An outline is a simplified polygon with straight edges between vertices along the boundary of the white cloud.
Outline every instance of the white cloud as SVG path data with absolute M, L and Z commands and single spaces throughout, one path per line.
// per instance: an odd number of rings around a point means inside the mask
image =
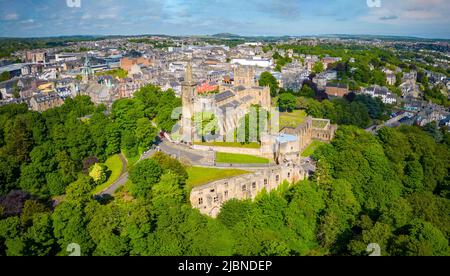
M 20 21 L 20 23 L 25 24 L 33 24 L 35 22 L 34 19 L 28 19 L 26 20 Z
M 18 20 L 19 17 L 17 13 L 11 13 L 4 15 L 2 18 L 3 20 L 8 21 L 13 21 Z
M 415 24 L 413 23 L 422 24 L 444 22 L 449 22 L 448 14 L 450 13 L 450 1 L 446 0 L 399 0 L 395 1 L 382 1 L 382 6 L 379 8 L 370 8 L 368 14 L 359 18 L 370 23 L 379 23 L 381 22 L 400 25 Z

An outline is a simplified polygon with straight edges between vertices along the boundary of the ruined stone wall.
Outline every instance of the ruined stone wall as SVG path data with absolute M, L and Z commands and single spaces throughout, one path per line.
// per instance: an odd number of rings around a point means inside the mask
M 203 214 L 213 217 L 217 217 L 223 204 L 232 199 L 242 200 L 249 199 L 254 199 L 258 194 L 264 190 L 269 191 L 276 189 L 286 180 L 290 183 L 294 183 L 305 179 L 307 174 L 300 167 L 283 165 L 260 170 L 255 172 L 223 180 L 216 181 L 202 186 L 196 187 L 190 192 L 190 201 L 193 208 L 197 208 Z

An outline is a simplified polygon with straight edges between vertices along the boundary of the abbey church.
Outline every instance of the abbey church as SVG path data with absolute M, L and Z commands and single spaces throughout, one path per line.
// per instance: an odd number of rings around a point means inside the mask
M 199 95 L 197 92 L 197 83 L 193 80 L 192 73 L 192 66 L 189 62 L 186 71 L 185 81 L 182 84 L 182 103 L 183 107 L 182 130 L 182 140 L 189 143 L 200 138 L 195 135 L 195 128 L 192 122 L 193 115 L 202 112 L 211 112 L 217 117 L 218 121 L 219 131 L 218 135 L 222 137 L 227 137 L 227 135 L 234 135 L 234 131 L 238 126 L 239 121 L 248 111 L 251 106 L 258 105 L 269 112 L 271 105 L 270 87 L 260 87 L 256 82 L 253 68 L 249 67 L 239 67 L 234 70 L 234 84 L 219 84 L 218 93 L 213 94 Z

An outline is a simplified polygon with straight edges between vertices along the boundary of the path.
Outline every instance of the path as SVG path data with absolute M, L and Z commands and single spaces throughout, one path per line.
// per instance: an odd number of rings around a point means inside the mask
M 125 184 L 128 179 L 127 163 L 128 163 L 126 159 L 122 153 L 120 153 L 119 156 L 121 160 L 122 164 L 122 169 L 119 178 L 110 186 L 100 193 L 98 194 L 101 196 L 108 195 L 112 195 L 117 189 L 119 187 Z
M 235 165 L 231 166 L 230 164 L 214 164 L 214 162 L 211 162 L 211 156 L 212 152 L 206 152 L 202 151 L 194 150 L 184 145 L 175 144 L 164 140 L 156 147 L 158 148 L 143 153 L 139 161 L 137 162 L 150 158 L 158 151 L 164 152 L 166 154 L 179 159 L 183 158 L 188 160 L 192 164 L 196 166 L 214 168 L 230 169 L 230 168 L 254 171 L 254 170 L 265 169 L 269 167 L 273 167 L 274 165 L 249 164 Z M 128 180 L 129 175 L 128 171 L 122 173 L 116 182 L 99 194 L 101 196 L 107 195 L 112 196 L 117 189 L 122 186 L 125 185 Z

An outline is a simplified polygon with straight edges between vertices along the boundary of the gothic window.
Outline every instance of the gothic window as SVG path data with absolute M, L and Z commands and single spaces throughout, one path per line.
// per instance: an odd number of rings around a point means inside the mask
M 252 184 L 252 188 L 255 189 L 256 189 L 256 182 L 253 182 Z
M 266 179 L 264 179 L 264 185 L 268 185 L 268 180 Z
M 278 174 L 276 177 L 276 181 L 279 182 L 280 180 L 280 176 Z
M 291 173 L 289 171 L 288 176 L 289 179 L 291 177 Z
M 218 203 L 219 201 L 219 197 L 214 197 L 214 203 Z
M 203 203 L 203 198 L 199 198 L 198 203 L 199 201 L 199 205 L 202 205 Z
M 225 191 L 224 194 L 225 198 L 228 198 L 228 191 Z
M 243 185 L 242 187 L 242 191 L 246 191 L 247 187 L 246 189 L 246 185 Z

